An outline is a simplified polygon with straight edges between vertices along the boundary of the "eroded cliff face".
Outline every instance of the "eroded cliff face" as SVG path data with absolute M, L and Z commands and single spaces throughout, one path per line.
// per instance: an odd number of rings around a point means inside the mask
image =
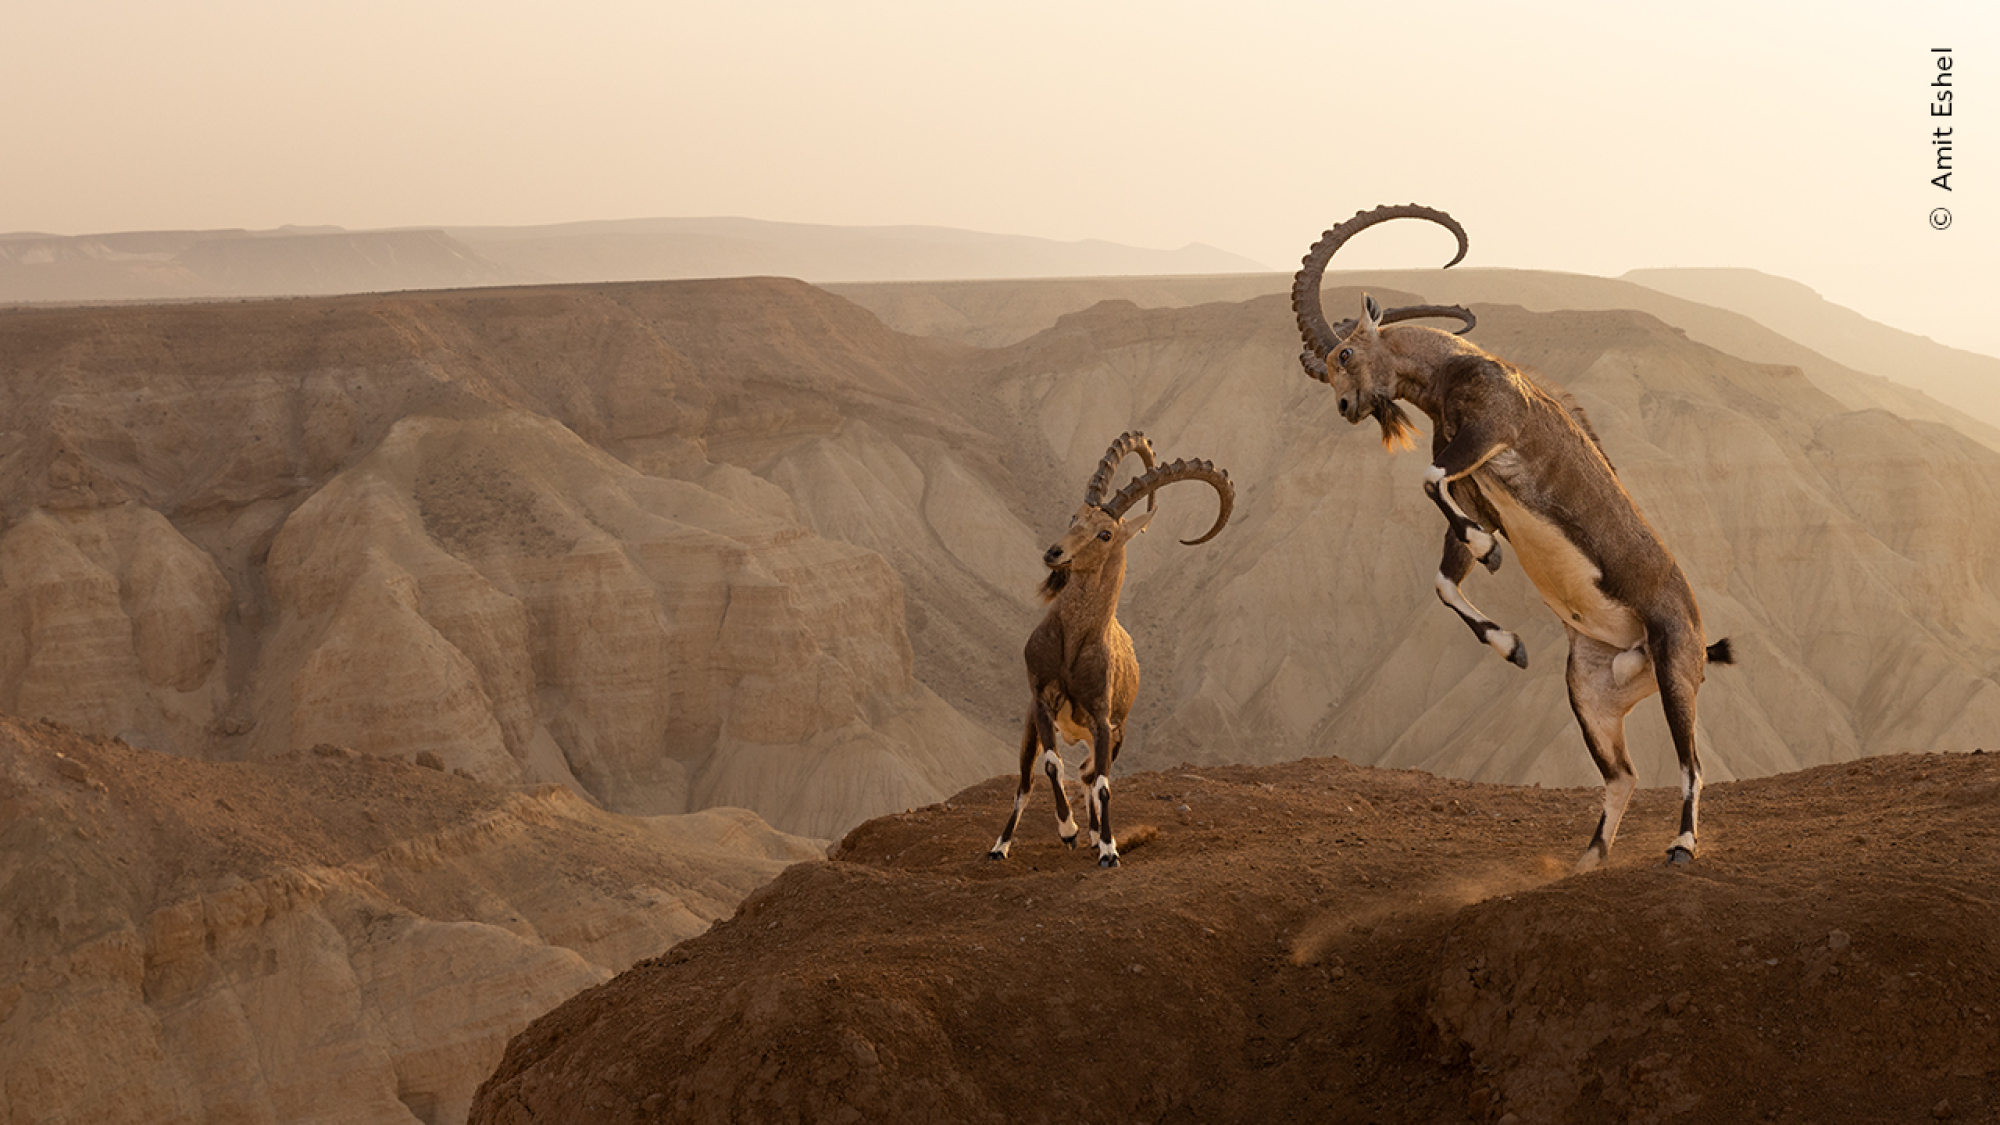
M 43 715 L 170 751 L 202 749 L 227 699 L 228 636 L 225 619 L 233 604 L 231 590 L 210 555 L 183 537 L 163 515 L 142 505 L 128 503 L 106 508 L 30 510 L 0 533 L 0 679 L 14 711 Z
M 791 830 L 826 835 L 1010 768 L 1021 708 L 1019 645 L 1038 617 L 1036 557 L 1061 529 L 1108 440 L 1141 427 L 1166 455 L 1210 457 L 1238 482 L 1237 516 L 1224 536 L 1195 550 L 1168 542 L 1206 527 L 1212 501 L 1169 490 L 1155 531 L 1133 547 L 1123 609 L 1147 674 L 1127 745 L 1135 763 L 1276 761 L 1319 752 L 1494 781 L 1593 784 L 1561 688 L 1562 631 L 1513 567 L 1472 579 L 1467 593 L 1528 643 L 1527 673 L 1493 660 L 1430 595 L 1439 530 L 1417 482 L 1422 456 L 1388 457 L 1297 370 L 1290 314 L 1279 297 L 1158 309 L 1107 301 L 1004 348 L 982 350 L 894 333 L 853 304 L 794 282 L 748 281 L 509 290 L 157 309 L 15 311 L 0 316 L 12 430 L 1 437 L 0 705 L 197 757 L 266 757 L 328 741 L 409 757 L 426 751 L 481 778 L 571 783 L 608 807 L 651 813 L 738 803 Z M 2000 719 L 1994 628 L 1999 548 L 1976 517 L 2000 492 L 1993 450 L 1938 424 L 1844 406 L 1791 368 L 1740 361 L 1644 313 L 1480 306 L 1475 340 L 1567 387 L 1591 413 L 1630 491 L 1683 563 L 1713 636 L 1733 635 L 1744 661 L 1710 676 L 1701 711 L 1710 776 L 1749 776 L 1884 751 L 1929 748 Z M 1655 708 L 1638 710 L 1633 753 L 1647 783 L 1671 783 L 1674 767 Z M 1533 276 L 1535 303 L 1561 304 L 1548 276 Z M 1328 289 L 1329 308 L 1359 307 L 1358 290 Z
M 11 923 L 0 935 L 0 1088 L 9 1121 L 107 1122 L 458 1121 L 509 1037 L 544 1009 L 703 929 L 790 862 L 820 856 L 824 843 L 778 833 L 742 809 L 651 819 L 604 814 L 560 785 L 518 791 L 329 745 L 292 761 L 204 764 L 0 716 L 0 890 Z
M 571 783 L 608 807 L 649 813 L 740 803 L 795 831 L 827 835 L 1010 768 L 1021 709 L 1019 645 L 1038 617 L 1036 557 L 1061 529 L 1108 440 L 1140 427 L 1166 455 L 1211 458 L 1238 482 L 1237 516 L 1223 537 L 1194 550 L 1167 541 L 1205 528 L 1213 501 L 1169 490 L 1155 532 L 1133 546 L 1123 609 L 1147 674 L 1127 745 L 1135 763 L 1274 761 L 1321 752 L 1493 781 L 1593 784 L 1561 688 L 1562 631 L 1513 567 L 1472 579 L 1467 593 L 1529 645 L 1527 673 L 1493 660 L 1431 596 L 1440 530 L 1417 482 L 1422 456 L 1388 457 L 1297 370 L 1290 314 L 1281 297 L 1153 309 L 1107 301 L 1004 348 L 984 350 L 897 334 L 849 302 L 794 282 L 748 281 L 507 290 L 159 309 L 14 311 L 0 316 L 12 429 L 0 441 L 7 524 L 0 532 L 0 705 L 204 758 L 266 757 L 328 741 L 411 757 L 424 751 L 482 778 Z M 1744 661 L 1710 676 L 1701 711 L 1710 777 L 1749 776 L 1884 751 L 1926 749 L 2000 719 L 1997 544 L 1976 517 L 2000 492 L 1994 451 L 1939 424 L 1846 407 L 1792 368 L 1740 361 L 1647 314 L 1613 310 L 1536 312 L 1483 304 L 1474 340 L 1563 384 L 1590 411 L 1629 490 L 1684 565 L 1713 636 L 1732 635 Z M 1654 707 L 1633 718 L 1634 756 L 1647 783 L 1671 783 L 1674 766 Z M 1561 304 L 1548 275 L 1534 276 L 1534 301 Z M 1330 308 L 1359 307 L 1358 290 L 1329 289 Z
M 662 815 L 720 804 L 754 808 L 790 830 L 829 836 L 872 814 L 930 802 L 985 774 L 1006 751 L 915 677 L 901 578 L 879 552 L 816 533 L 776 483 L 708 453 L 713 440 L 754 463 L 759 452 L 835 439 L 850 415 L 899 430 L 935 405 L 914 374 L 941 350 L 892 334 L 857 309 L 793 282 L 624 288 L 109 311 L 18 311 L 0 317 L 12 430 L 0 448 L 8 501 L 0 537 L 0 707 L 192 757 L 272 759 L 325 742 L 415 761 L 421 754 L 494 783 L 562 782 L 613 810 Z
M 405 418 L 367 457 L 332 480 L 288 518 L 274 539 L 266 572 L 276 619 L 265 647 L 255 744 L 261 755 L 328 740 L 387 755 L 433 751 L 446 765 L 497 781 L 572 779 L 616 810 L 653 815 L 721 802 L 757 807 L 805 831 L 834 832 L 854 808 L 788 819 L 787 789 L 751 782 L 712 800 L 729 753 L 770 746 L 799 757 L 820 734 L 870 729 L 879 717 L 923 710 L 932 701 L 915 684 L 897 577 L 880 557 L 745 507 L 691 482 L 645 476 L 547 419 L 520 411 L 501 411 L 471 419 Z M 881 799 L 926 802 L 937 794 L 928 770 L 898 759 L 899 738 L 881 735 L 875 753 L 845 765 Z

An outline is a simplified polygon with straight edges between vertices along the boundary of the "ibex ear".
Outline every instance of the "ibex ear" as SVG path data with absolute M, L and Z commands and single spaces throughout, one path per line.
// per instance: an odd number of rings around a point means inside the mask
M 1143 532 L 1155 514 L 1155 510 L 1150 509 L 1137 515 L 1122 521 L 1123 536 L 1128 540 Z
M 1373 332 L 1380 329 L 1383 310 L 1373 297 L 1369 295 L 1364 295 L 1365 317 L 1365 322 L 1369 331 Z

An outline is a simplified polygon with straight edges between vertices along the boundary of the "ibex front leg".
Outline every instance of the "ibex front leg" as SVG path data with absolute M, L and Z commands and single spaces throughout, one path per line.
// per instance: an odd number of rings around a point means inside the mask
M 1093 754 L 1081 775 L 1085 785 L 1089 827 L 1099 850 L 1098 866 L 1106 868 L 1119 866 L 1119 857 L 1109 817 L 1110 795 L 1109 771 L 1123 732 L 1113 729 L 1104 710 L 1098 710 L 1093 716 Z
M 1453 531 L 1447 530 L 1435 589 L 1441 601 L 1459 615 L 1478 639 L 1519 667 L 1527 667 L 1527 652 L 1519 637 L 1500 627 L 1472 604 L 1462 591 L 1461 584 L 1470 571 L 1474 560 L 1471 550 Z
M 1454 536 L 1468 547 L 1473 557 L 1492 571 L 1497 570 L 1501 557 L 1495 535 L 1469 516 L 1451 495 L 1449 485 L 1468 476 L 1507 448 L 1506 444 L 1485 439 L 1476 427 L 1468 426 L 1457 433 L 1450 442 L 1436 452 L 1434 462 L 1424 475 L 1425 492 L 1445 515 Z
M 1020 778 L 1012 811 L 997 840 L 989 851 L 989 859 L 998 860 L 1006 857 L 1032 789 L 1035 765 L 1039 761 L 1050 782 L 1054 799 L 1059 833 L 1067 846 L 1074 849 L 1078 831 L 1062 783 L 1063 762 L 1057 749 L 1060 745 L 1051 713 L 1038 697 L 1026 721 L 1020 753 Z

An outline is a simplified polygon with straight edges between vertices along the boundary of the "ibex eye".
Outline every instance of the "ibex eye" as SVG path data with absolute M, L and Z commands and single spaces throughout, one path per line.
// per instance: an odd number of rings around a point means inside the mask
M 1342 349 L 1337 358 L 1339 363 L 1343 365 L 1347 364 L 1353 355 L 1353 350 L 1350 346 Z
M 1104 541 L 1109 541 L 1112 537 L 1112 533 L 1109 529 L 1105 529 L 1098 532 L 1097 539 Z

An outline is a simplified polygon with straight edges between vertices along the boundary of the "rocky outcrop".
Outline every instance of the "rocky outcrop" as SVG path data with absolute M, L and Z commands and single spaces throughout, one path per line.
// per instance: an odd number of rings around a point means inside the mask
M 156 511 L 132 502 L 101 508 L 35 510 L 0 532 L 0 707 L 122 737 L 170 752 L 197 752 L 208 744 L 227 699 L 228 615 L 233 603 L 231 589 L 212 559 Z
M 897 578 L 880 557 L 749 508 L 691 482 L 644 476 L 547 419 L 518 410 L 462 419 L 411 417 L 398 423 L 371 454 L 333 480 L 288 518 L 273 542 L 266 573 L 276 617 L 259 678 L 259 756 L 328 740 L 383 754 L 435 753 L 444 764 L 493 781 L 571 781 L 618 811 L 652 815 L 722 804 L 755 807 L 790 829 L 831 834 L 862 810 L 925 803 L 960 780 L 983 739 L 915 682 Z
M 842 842 L 831 862 L 795 865 L 713 930 L 564 1003 L 519 1034 L 475 1099 L 470 1120 L 483 1125 L 594 1125 L 693 1120 L 851 1120 L 914 1125 L 943 1120 L 1534 1122 L 1987 1120 L 2000 1105 L 2000 908 L 1985 891 L 2000 874 L 2000 766 L 1990 752 L 1890 756 L 1710 788 L 1703 854 L 1687 869 L 1660 863 L 1678 808 L 1672 791 L 1640 791 L 1610 864 L 1580 875 L 1569 870 L 1598 817 L 1595 792 L 1485 785 L 1328 759 L 1123 774 L 1128 824 L 1158 829 L 1115 873 L 1099 873 L 1041 820 L 1000 864 L 972 850 L 1012 808 L 1012 782 L 998 778 L 929 808 L 865 823 Z

